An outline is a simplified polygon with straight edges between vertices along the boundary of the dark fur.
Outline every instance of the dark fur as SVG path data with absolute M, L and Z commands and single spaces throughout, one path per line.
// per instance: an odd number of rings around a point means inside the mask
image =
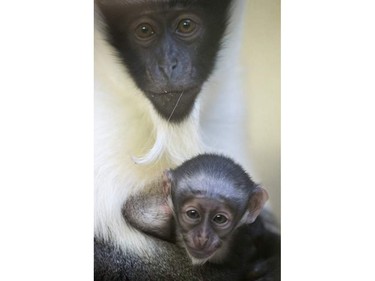
M 242 237 L 236 237 L 243 242 L 237 244 L 233 249 L 231 256 L 231 262 L 225 265 L 219 265 L 207 264 L 200 266 L 192 266 L 190 260 L 186 255 L 184 250 L 171 243 L 154 238 L 159 245 L 160 253 L 154 261 L 147 261 L 142 259 L 133 253 L 125 253 L 108 243 L 99 240 L 95 240 L 94 281 L 197 281 L 234 281 L 238 280 L 257 281 L 280 281 L 280 236 L 267 230 L 264 226 L 261 216 L 253 224 L 244 226 L 240 230 L 237 235 Z
M 245 209 L 247 204 L 244 198 L 248 198 L 257 185 L 253 182 L 248 174 L 237 164 L 231 159 L 219 155 L 211 154 L 203 154 L 186 161 L 175 169 L 173 171 L 173 177 L 180 180 L 185 178 L 190 175 L 194 175 L 189 181 L 190 188 L 184 188 L 172 189 L 172 198 L 176 198 L 176 203 L 179 203 L 177 198 L 186 198 L 186 195 L 180 193 L 194 193 L 201 192 L 202 182 L 200 181 L 206 181 L 206 178 L 198 178 L 197 175 L 208 175 L 213 178 L 227 182 L 229 187 L 234 190 L 231 193 L 231 200 L 233 203 L 235 209 Z M 208 181 L 203 184 L 206 188 L 205 191 L 209 193 L 208 196 L 214 198 L 220 196 L 222 193 L 220 189 L 221 186 L 216 184 L 217 183 Z
M 128 71 L 138 86 L 152 103 L 162 117 L 173 122 L 179 122 L 188 116 L 191 111 L 196 98 L 203 84 L 212 72 L 227 22 L 230 0 L 212 0 L 186 1 L 156 2 L 152 1 L 135 5 L 117 4 L 123 1 L 97 1 L 107 25 L 108 40 L 115 48 Z M 193 39 L 181 37 L 175 32 L 177 16 L 186 14 L 188 18 L 190 13 L 196 15 L 199 22 L 200 33 Z M 151 21 L 155 26 L 155 35 L 152 40 L 137 40 L 134 31 L 137 25 L 146 21 Z M 170 116 L 181 94 L 180 104 Z M 147 11 L 147 16 L 143 15 Z

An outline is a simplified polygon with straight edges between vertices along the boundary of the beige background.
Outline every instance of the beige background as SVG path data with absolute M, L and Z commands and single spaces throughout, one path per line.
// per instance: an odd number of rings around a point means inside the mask
M 246 20 L 242 53 L 244 66 L 245 84 L 248 102 L 249 134 L 249 146 L 252 162 L 253 172 L 254 178 L 262 183 L 266 187 L 270 194 L 270 200 L 271 206 L 278 220 L 280 220 L 280 0 L 248 0 L 246 4 Z

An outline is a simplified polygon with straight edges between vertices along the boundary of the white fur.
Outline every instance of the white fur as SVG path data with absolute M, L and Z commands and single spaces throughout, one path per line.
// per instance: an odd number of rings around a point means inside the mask
M 225 153 L 245 165 L 246 148 L 243 122 L 244 114 L 241 108 L 244 103 L 241 83 L 238 76 L 237 64 L 244 0 L 238 0 L 233 10 L 235 21 L 229 26 L 225 42 L 225 48 L 218 53 L 220 58 L 213 74 L 204 87 L 190 117 L 182 123 L 177 125 L 168 123 L 157 115 L 151 104 L 137 88 L 117 58 L 113 49 L 103 38 L 100 25 L 96 21 L 95 40 L 95 193 L 95 215 L 94 224 L 96 236 L 112 241 L 124 249 L 130 248 L 140 254 L 152 255 L 152 240 L 148 239 L 126 224 L 121 214 L 121 208 L 128 197 L 133 193 L 148 188 L 151 183 L 161 176 L 164 169 L 176 167 L 184 161 L 204 151 L 213 151 Z

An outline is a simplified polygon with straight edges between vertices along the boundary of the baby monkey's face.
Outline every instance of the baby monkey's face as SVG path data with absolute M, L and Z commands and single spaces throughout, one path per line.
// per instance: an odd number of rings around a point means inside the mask
M 231 234 L 237 224 L 237 213 L 223 200 L 219 200 L 211 198 L 207 198 L 203 197 L 194 197 L 187 200 L 178 209 L 177 221 L 184 245 L 190 257 L 197 263 L 202 263 L 211 258 L 212 258 Z
M 193 263 L 200 264 L 207 262 L 216 263 L 222 263 L 225 259 L 230 258 L 232 239 L 237 233 L 236 229 L 242 225 L 253 223 L 259 214 L 268 198 L 267 192 L 262 188 L 254 183 L 244 170 L 230 159 L 217 155 L 203 154 L 189 160 L 173 170 L 166 170 L 163 176 L 163 189 L 169 205 L 173 212 L 175 218 L 177 239 L 187 251 Z

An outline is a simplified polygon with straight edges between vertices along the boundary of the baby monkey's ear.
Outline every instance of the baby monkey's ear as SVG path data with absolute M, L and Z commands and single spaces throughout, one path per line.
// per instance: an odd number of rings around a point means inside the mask
M 242 219 L 244 223 L 253 223 L 258 216 L 261 212 L 266 202 L 269 198 L 268 192 L 263 188 L 261 186 L 257 186 L 250 196 L 248 204 L 248 209 L 245 213 L 243 219 Z
M 163 191 L 165 196 L 168 197 L 170 195 L 172 187 L 173 177 L 172 171 L 168 169 L 163 172 Z

